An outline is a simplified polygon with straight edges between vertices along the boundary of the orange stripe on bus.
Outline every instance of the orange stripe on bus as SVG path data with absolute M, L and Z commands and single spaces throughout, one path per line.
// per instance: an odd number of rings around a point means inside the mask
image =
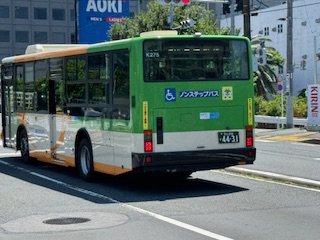
M 119 167 L 120 166 L 115 166 L 107 164 L 99 163 L 95 162 L 94 165 L 94 169 L 96 172 L 107 173 L 105 174 L 115 175 L 124 174 L 122 173 L 130 172 L 131 170 L 131 169 Z
M 46 162 L 50 163 L 52 162 L 51 159 L 51 155 L 50 151 L 46 152 L 34 150 L 35 151 L 30 151 L 30 157 L 38 159 L 41 159 L 42 162 Z
M 38 60 L 52 58 L 67 56 L 70 56 L 83 54 L 87 53 L 88 47 L 89 46 L 84 46 L 75 48 L 70 49 L 66 49 L 57 51 L 44 52 L 40 53 L 29 54 L 17 56 L 14 58 L 14 62 L 18 63 L 19 62 L 33 61 Z

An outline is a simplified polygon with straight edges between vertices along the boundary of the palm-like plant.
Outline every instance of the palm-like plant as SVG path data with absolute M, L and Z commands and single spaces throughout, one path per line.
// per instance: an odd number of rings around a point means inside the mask
M 284 59 L 276 49 L 272 47 L 265 47 L 266 51 L 267 63 L 263 64 L 258 63 L 258 70 L 254 74 L 254 86 L 255 94 L 259 96 L 263 96 L 264 99 L 268 100 L 268 94 L 276 94 L 276 90 L 274 89 L 273 84 L 277 82 L 277 77 L 274 71 L 276 67 L 282 67 L 283 63 L 284 63 Z M 266 38 L 262 38 L 260 35 L 252 37 L 251 44 L 253 54 L 258 55 L 260 50 L 262 47 L 261 42 L 271 42 L 271 40 Z

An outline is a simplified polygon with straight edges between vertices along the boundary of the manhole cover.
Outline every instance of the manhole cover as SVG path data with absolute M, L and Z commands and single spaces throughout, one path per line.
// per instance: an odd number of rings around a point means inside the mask
M 61 217 L 63 218 L 59 218 L 51 219 L 43 221 L 43 223 L 47 224 L 56 225 L 61 225 L 76 224 L 88 222 L 91 220 L 87 218 L 65 217 Z

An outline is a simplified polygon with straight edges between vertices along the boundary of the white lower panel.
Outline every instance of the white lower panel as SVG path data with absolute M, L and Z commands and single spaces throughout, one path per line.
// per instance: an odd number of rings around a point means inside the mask
M 218 137 L 218 133 L 223 131 L 208 131 L 186 132 L 164 133 L 163 138 L 163 144 L 157 144 L 157 137 L 155 132 L 153 135 L 153 142 L 154 152 L 164 152 L 187 151 L 197 151 L 202 150 L 221 149 L 238 148 L 242 148 L 246 147 L 245 136 L 245 130 L 241 129 L 236 129 L 229 131 L 231 132 L 238 131 L 239 133 L 240 143 L 227 143 L 223 144 L 219 143 Z M 139 153 L 144 152 L 144 148 L 143 144 L 144 142 L 144 138 L 143 134 L 134 134 L 134 152 Z

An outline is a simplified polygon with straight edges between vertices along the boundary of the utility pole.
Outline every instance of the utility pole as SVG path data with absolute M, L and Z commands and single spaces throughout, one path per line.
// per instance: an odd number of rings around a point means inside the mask
M 244 36 L 245 36 L 251 40 L 251 30 L 250 15 L 250 11 L 249 0 L 243 0 L 243 9 L 244 25 Z
M 293 126 L 293 105 L 292 101 L 293 91 L 293 40 L 293 0 L 287 0 L 287 60 L 286 58 L 287 64 L 287 72 L 286 77 L 287 89 L 286 98 L 287 96 L 286 107 L 286 128 L 292 128 Z
M 231 35 L 235 35 L 235 0 L 230 0 L 230 6 L 231 22 Z

